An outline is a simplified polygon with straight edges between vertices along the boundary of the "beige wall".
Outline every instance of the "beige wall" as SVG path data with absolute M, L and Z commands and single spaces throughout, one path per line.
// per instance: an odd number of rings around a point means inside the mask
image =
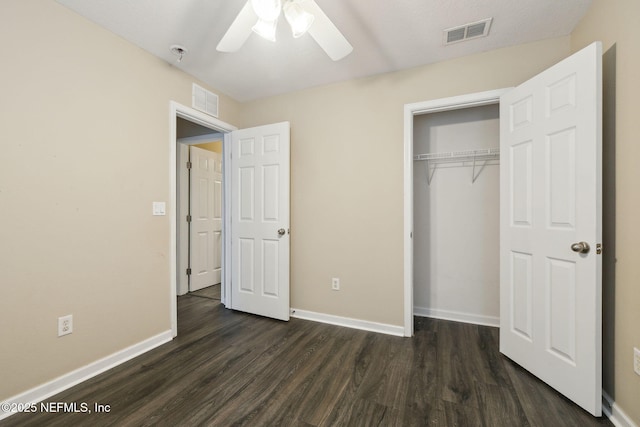
M 19 41 L 19 48 L 4 55 L 0 93 L 0 272 L 2 295 L 0 299 L 0 366 L 5 367 L 0 384 L 0 400 L 23 391 L 169 329 L 169 220 L 151 216 L 151 201 L 169 201 L 169 100 L 190 104 L 192 78 L 49 0 L 3 0 L 0 27 L 2 40 Z M 605 40 L 605 50 L 617 44 L 616 96 L 615 219 L 615 323 L 615 338 L 607 337 L 616 353 L 605 351 L 605 387 L 637 423 L 640 380 L 631 370 L 631 347 L 640 345 L 640 338 L 633 326 L 640 324 L 637 252 L 632 245 L 640 233 L 636 220 L 640 209 L 634 188 L 640 174 L 632 163 L 638 148 L 632 97 L 640 92 L 635 75 L 640 75 L 639 42 L 633 18 L 640 15 L 638 0 L 594 0 L 593 8 L 571 38 L 567 37 L 494 51 L 404 71 L 317 88 L 240 105 L 220 93 L 221 119 L 235 125 L 248 126 L 288 120 L 292 127 L 292 307 L 396 325 L 402 325 L 403 136 L 401 107 L 408 103 L 512 86 L 526 80 L 594 39 Z M 73 313 L 75 333 L 60 339 L 56 335 L 56 317 Z M 330 291 L 330 277 L 341 277 L 341 292 Z
M 241 125 L 248 126 L 287 120 L 291 122 L 292 220 L 291 304 L 294 308 L 396 325 L 403 325 L 403 105 L 409 103 L 513 86 L 524 81 L 569 55 L 569 38 L 565 37 L 493 51 L 403 71 L 321 87 L 243 104 Z M 331 277 L 341 277 L 341 291 L 331 291 Z
M 640 132 L 638 124 L 640 89 L 640 34 L 637 30 L 640 7 L 639 0 L 594 0 L 589 12 L 571 35 L 571 45 L 573 52 L 597 40 L 603 41 L 603 87 L 604 227 L 605 264 L 603 270 L 604 327 L 603 340 L 605 350 L 603 354 L 604 388 L 622 409 L 636 424 L 640 425 L 640 377 L 633 372 L 633 346 L 640 348 L 640 256 L 637 243 L 640 239 L 640 198 L 638 192 L 640 173 L 636 161 L 640 155 Z
M 169 303 L 169 217 L 152 217 L 152 201 L 169 201 L 169 103 L 171 99 L 190 106 L 193 78 L 73 13 L 51 0 L 3 0 L 0 9 L 0 39 L 15 45 L 3 55 L 0 84 L 0 309 L 0 400 L 16 394 L 170 329 Z M 239 104 L 224 96 L 220 97 L 221 120 L 236 124 Z M 57 317 L 68 314 L 74 315 L 74 334 L 57 338 Z
M 213 142 L 206 143 L 200 144 L 195 144 L 196 147 L 206 150 L 211 151 L 222 154 L 222 141 L 215 141 Z

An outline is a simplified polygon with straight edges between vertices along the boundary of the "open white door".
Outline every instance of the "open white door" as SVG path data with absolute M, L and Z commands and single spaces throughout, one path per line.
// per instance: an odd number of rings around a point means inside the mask
M 232 275 L 230 308 L 282 320 L 289 320 L 289 261 L 290 247 L 289 228 L 290 134 L 288 122 L 239 130 L 232 132 L 231 182 L 232 190 L 231 238 L 232 254 Z
M 190 228 L 190 266 L 191 270 L 189 291 L 196 291 L 221 282 L 222 218 L 222 162 L 220 154 L 193 146 L 189 146 L 191 167 L 190 180 L 190 213 L 191 217 Z
M 500 192 L 501 196 L 500 243 L 500 283 L 501 290 L 500 351 L 595 416 L 601 415 L 601 159 L 602 142 L 601 131 L 601 44 L 594 43 L 502 96 L 500 101 L 501 141 Z

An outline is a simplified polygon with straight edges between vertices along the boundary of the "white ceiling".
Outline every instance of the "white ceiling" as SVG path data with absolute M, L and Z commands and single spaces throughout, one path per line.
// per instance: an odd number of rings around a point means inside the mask
M 315 0 L 318 4 L 354 47 L 352 54 L 334 63 L 308 34 L 298 39 L 293 39 L 284 19 L 278 25 L 277 42 L 273 43 L 253 34 L 237 53 L 220 53 L 214 49 L 247 0 L 57 0 L 80 14 L 207 83 L 218 90 L 240 101 L 246 101 L 339 81 L 389 72 L 499 48 L 570 34 L 593 0 Z M 494 18 L 489 36 L 443 47 L 443 30 L 490 17 Z M 184 45 L 190 51 L 179 64 L 170 51 L 170 45 Z

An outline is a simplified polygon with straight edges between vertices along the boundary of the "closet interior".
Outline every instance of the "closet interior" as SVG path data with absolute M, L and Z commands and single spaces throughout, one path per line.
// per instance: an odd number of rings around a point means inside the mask
M 495 326 L 499 324 L 499 104 L 493 104 L 414 116 L 414 139 L 413 143 L 414 163 L 414 216 L 413 233 L 414 255 L 414 315 Z

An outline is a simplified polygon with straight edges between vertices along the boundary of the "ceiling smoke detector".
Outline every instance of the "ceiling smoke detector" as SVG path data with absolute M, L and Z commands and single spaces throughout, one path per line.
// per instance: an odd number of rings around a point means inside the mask
M 443 44 L 448 45 L 460 42 L 478 38 L 487 36 L 492 22 L 492 18 L 488 18 L 483 20 L 447 29 L 443 33 Z
M 188 52 L 188 51 L 184 46 L 178 45 L 172 45 L 170 48 L 171 53 L 175 56 L 177 57 L 177 62 L 181 62 L 183 58 Z

